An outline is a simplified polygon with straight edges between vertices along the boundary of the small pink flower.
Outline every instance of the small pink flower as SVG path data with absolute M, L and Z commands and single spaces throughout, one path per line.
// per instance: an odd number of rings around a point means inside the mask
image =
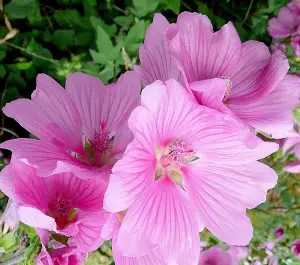
M 72 247 L 61 246 L 58 248 L 52 248 L 47 251 L 44 245 L 39 255 L 36 259 L 35 264 L 38 265 L 82 265 L 84 264 L 84 260 L 87 258 L 87 254 L 79 252 L 76 248 Z
M 246 208 L 252 208 L 265 201 L 266 191 L 276 184 L 277 174 L 267 166 L 255 161 L 277 150 L 277 144 L 260 141 L 256 148 L 248 149 L 240 139 L 241 129 L 237 121 L 230 116 L 197 104 L 177 81 L 169 80 L 165 84 L 158 80 L 142 90 L 142 106 L 136 108 L 132 113 L 129 120 L 129 127 L 134 135 L 134 140 L 127 148 L 123 158 L 115 164 L 104 199 L 104 208 L 108 211 L 116 213 L 127 211 L 119 231 L 116 244 L 121 253 L 126 256 L 142 256 L 159 247 L 165 260 L 170 263 L 187 264 L 196 264 L 199 256 L 199 232 L 205 226 L 219 238 L 230 244 L 247 245 L 252 236 L 252 225 L 246 214 Z
M 271 48 L 273 54 L 277 53 L 278 54 L 283 54 L 283 56 L 286 52 L 286 45 L 284 43 L 274 42 L 273 41 Z
M 300 57 L 300 36 L 295 36 L 297 37 L 292 38 L 291 43 L 292 49 L 293 47 L 294 54 L 296 57 Z
M 140 92 L 140 82 L 138 76 L 133 72 L 127 72 L 114 84 L 106 86 L 97 78 L 81 73 L 73 73 L 67 78 L 65 90 L 49 76 L 43 74 L 37 75 L 37 88 L 32 95 L 32 99 L 19 99 L 8 104 L 2 109 L 6 115 L 15 119 L 26 129 L 40 139 L 15 139 L 2 143 L 0 147 L 12 150 L 14 155 L 37 169 L 37 175 L 46 176 L 63 172 L 72 172 L 81 179 L 88 179 L 99 176 L 107 181 L 113 165 L 122 155 L 127 145 L 132 140 L 132 135 L 127 126 L 127 120 L 132 109 L 139 104 Z
M 276 239 L 280 239 L 283 238 L 284 234 L 284 229 L 281 227 L 277 227 L 276 229 L 275 227 L 274 234 Z
M 291 247 L 291 249 L 297 259 L 300 259 L 300 240 L 296 240 L 295 243 L 294 241 Z
M 300 34 L 300 4 L 299 0 L 294 0 L 285 7 L 281 8 L 279 12 L 277 17 L 271 19 L 269 22 L 268 30 L 270 35 L 274 38 L 284 38 L 295 35 Z
M 226 253 L 219 245 L 212 247 L 211 248 L 200 253 L 200 257 L 198 265 L 233 265 L 233 262 L 231 258 L 230 254 Z
M 103 196 L 107 185 L 98 178 L 90 180 L 82 180 L 78 178 L 72 173 L 62 173 L 43 178 L 36 175 L 36 170 L 13 157 L 11 163 L 2 170 L 0 176 L 1 181 L 0 185 L 0 189 L 15 202 L 18 204 L 17 214 L 20 221 L 36 229 L 41 238 L 42 242 L 46 245 L 48 241 L 49 234 L 59 234 L 69 238 L 76 243 L 78 251 L 85 252 L 91 251 L 96 249 L 102 244 L 103 240 L 100 236 L 101 229 L 109 214 L 103 210 Z
M 284 139 L 282 146 L 282 150 L 285 152 L 289 152 L 295 155 L 298 161 L 293 162 L 289 163 L 284 167 L 285 171 L 292 173 L 300 173 L 300 161 L 299 163 L 300 157 L 300 135 L 298 134 L 295 135 L 295 136 Z
M 233 265 L 237 265 L 239 264 L 241 259 L 243 259 L 247 258 L 248 254 L 248 247 L 233 246 L 229 246 L 229 248 L 227 252 L 231 256 L 232 262 Z

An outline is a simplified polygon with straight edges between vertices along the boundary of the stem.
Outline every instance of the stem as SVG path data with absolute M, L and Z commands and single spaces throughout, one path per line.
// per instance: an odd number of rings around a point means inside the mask
M 17 138 L 19 138 L 19 136 L 14 132 L 6 128 L 2 127 L 0 127 L 1 132 L 4 131 L 5 131 L 11 134 Z M 0 133 L 0 137 L 2 134 L 3 133 Z
M 252 8 L 253 2 L 255 1 L 252 0 L 251 1 L 246 14 L 242 22 L 241 23 L 242 26 L 246 21 Z
M 0 263 L 0 265 L 12 265 L 17 264 L 23 260 L 27 258 L 26 257 L 25 253 L 22 253 L 18 255 L 13 257 L 10 259 L 2 263 Z
M 39 59 L 40 59 L 51 62 L 51 63 L 58 64 L 59 61 L 57 60 L 48 58 L 40 55 L 33 52 L 31 52 L 24 48 L 18 46 L 14 44 L 7 42 L 3 42 L 7 45 L 14 48 L 26 53 L 27 54 Z

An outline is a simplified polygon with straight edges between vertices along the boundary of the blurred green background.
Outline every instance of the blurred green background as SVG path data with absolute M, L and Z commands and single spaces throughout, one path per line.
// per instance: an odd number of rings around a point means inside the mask
M 106 83 L 115 81 L 118 76 L 138 62 L 138 50 L 143 41 L 146 29 L 151 22 L 154 13 L 159 12 L 164 14 L 170 22 L 175 22 L 178 14 L 183 11 L 199 12 L 205 14 L 211 19 L 216 30 L 229 21 L 233 22 L 242 40 L 246 41 L 252 39 L 262 41 L 269 46 L 272 40 L 267 31 L 268 20 L 277 14 L 280 8 L 290 2 L 285 0 L 212 0 L 208 1 L 152 0 L 99 1 L 93 0 L 55 0 L 49 1 L 27 0 L 0 1 L 0 88 L 1 108 L 8 102 L 22 97 L 29 98 L 35 87 L 35 78 L 38 73 L 47 73 L 63 84 L 70 73 L 78 71 L 99 77 Z M 279 260 L 279 264 L 300 264 L 293 256 L 290 247 L 293 241 L 300 238 L 300 191 L 299 176 L 285 173 L 282 168 L 284 162 L 294 160 L 293 156 L 284 154 L 280 151 L 264 161 L 274 168 L 279 174 L 279 184 L 268 195 L 268 202 L 248 212 L 255 227 L 255 235 L 249 247 L 250 251 L 248 262 L 257 255 L 263 260 L 267 255 L 264 250 L 259 248 L 263 242 L 276 241 L 274 253 Z M 33 264 L 33 260 L 40 247 L 37 237 L 32 229 L 22 225 L 17 231 L 7 232 L 3 226 L 0 230 L 0 261 L 4 261 L 12 257 L 26 252 L 26 258 L 21 264 Z M 28 133 L 14 121 L 5 117 L 1 111 L 0 142 L 17 137 L 29 137 Z M 90 255 L 87 264 L 112 264 L 110 245 L 106 244 Z M 300 73 L 298 58 L 293 57 L 292 51 L 289 47 L 286 54 L 290 57 L 291 72 Z M 201 235 L 201 239 L 207 242 L 210 246 L 221 242 L 205 230 Z M 273 229 L 278 226 L 283 226 L 285 233 L 283 239 L 275 241 Z M 0 192 L 0 216 L 8 200 Z M 3 151 L 3 156 L 0 160 L 1 168 L 8 162 L 9 154 Z

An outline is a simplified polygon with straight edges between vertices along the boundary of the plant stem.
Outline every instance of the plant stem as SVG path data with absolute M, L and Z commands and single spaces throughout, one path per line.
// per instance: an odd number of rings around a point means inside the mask
M 19 136 L 14 132 L 6 128 L 2 127 L 0 127 L 1 132 L 0 135 L 1 137 L 2 135 L 2 131 L 5 131 L 11 134 L 17 138 L 19 138 Z
M 18 255 L 13 257 L 10 259 L 2 263 L 0 263 L 0 265 L 12 265 L 20 263 L 22 260 L 26 259 L 26 257 L 25 253 L 22 253 Z
M 246 21 L 252 8 L 253 2 L 255 1 L 252 0 L 251 1 L 246 14 L 242 22 L 241 23 L 242 26 Z
M 35 53 L 33 52 L 31 52 L 24 48 L 18 46 L 14 44 L 7 42 L 3 42 L 7 45 L 14 48 L 26 53 L 27 54 L 36 58 L 43 60 L 48 61 L 55 64 L 58 64 L 59 61 L 54 59 L 51 59 Z

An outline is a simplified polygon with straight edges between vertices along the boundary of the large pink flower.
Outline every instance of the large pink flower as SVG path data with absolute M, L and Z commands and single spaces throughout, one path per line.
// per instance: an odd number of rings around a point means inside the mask
M 169 26 L 167 31 L 163 30 L 165 39 L 169 39 L 169 50 L 165 49 L 157 50 L 153 44 L 155 37 L 147 33 L 145 44 L 149 48 L 141 51 L 143 54 L 152 47 L 151 56 L 149 51 L 148 56 L 141 59 L 142 65 L 138 72 L 141 77 L 152 71 L 157 75 L 147 78 L 148 84 L 158 79 L 163 81 L 173 73 L 167 68 L 176 63 L 182 74 L 187 88 L 195 97 L 199 103 L 237 116 L 246 124 L 259 130 L 270 134 L 274 133 L 281 134 L 285 133 L 293 128 L 293 119 L 292 110 L 299 104 L 300 80 L 299 76 L 286 75 L 289 67 L 286 57 L 280 54 L 271 55 L 267 46 L 257 41 L 250 41 L 242 43 L 232 23 L 225 24 L 219 31 L 214 33 L 211 23 L 207 17 L 201 14 L 184 12 L 178 16 L 177 23 Z M 168 76 L 163 75 L 156 69 L 164 69 Z M 164 64 L 160 63 L 161 58 L 171 64 Z M 155 19 L 150 27 L 154 27 L 156 23 Z M 172 77 L 177 79 L 177 75 Z
M 233 265 L 233 262 L 231 256 L 222 249 L 221 246 L 215 245 L 217 246 L 212 247 L 209 249 L 202 252 L 201 252 L 199 261 L 199 265 Z
M 62 173 L 43 178 L 36 175 L 35 169 L 18 160 L 13 158 L 10 164 L 4 169 L 0 173 L 1 178 L 0 189 L 15 202 L 19 205 L 17 211 L 20 221 L 36 229 L 41 238 L 42 242 L 47 245 L 49 233 L 62 235 L 75 242 L 79 251 L 84 252 L 92 251 L 100 246 L 103 241 L 100 236 L 102 227 L 109 215 L 103 209 L 103 197 L 107 184 L 98 178 L 90 180 L 82 180 L 78 178 L 72 173 Z
M 293 47 L 294 54 L 296 57 L 300 57 L 300 36 L 295 36 L 297 37 L 292 38 L 291 43 L 292 49 Z
M 252 225 L 246 214 L 246 208 L 252 208 L 265 201 L 266 191 L 275 185 L 278 176 L 273 170 L 256 160 L 266 156 L 278 149 L 277 144 L 261 142 L 256 148 L 250 149 L 245 147 L 240 138 L 241 130 L 239 124 L 230 116 L 197 104 L 188 95 L 182 86 L 176 80 L 170 80 L 163 84 L 160 80 L 146 87 L 142 93 L 142 105 L 133 111 L 129 120 L 129 126 L 134 135 L 134 140 L 128 146 L 122 159 L 115 164 L 104 200 L 104 208 L 111 212 L 127 211 L 118 234 L 117 245 L 124 256 L 141 256 L 150 252 L 153 248 L 160 247 L 163 256 L 168 263 L 189 264 L 197 264 L 199 255 L 199 233 L 204 225 L 218 237 L 231 244 L 247 244 L 252 236 Z
M 127 145 L 131 141 L 132 135 L 127 126 L 127 120 L 132 109 L 139 104 L 140 82 L 135 72 L 128 72 L 119 78 L 117 83 L 106 86 L 97 78 L 80 73 L 74 73 L 67 78 L 65 90 L 49 76 L 42 74 L 37 76 L 37 89 L 33 92 L 31 100 L 25 99 L 19 99 L 6 105 L 2 110 L 6 115 L 15 119 L 25 128 L 40 139 L 16 139 L 2 143 L 0 147 L 12 150 L 16 157 L 35 167 L 39 176 L 46 176 L 63 172 L 72 172 L 79 177 L 85 179 L 101 175 L 106 181 L 115 161 L 121 157 Z
M 284 38 L 295 35 L 300 34 L 300 1 L 298 0 L 294 0 L 285 7 L 281 8 L 279 12 L 277 17 L 271 19 L 269 22 L 268 30 L 270 35 L 274 38 Z

